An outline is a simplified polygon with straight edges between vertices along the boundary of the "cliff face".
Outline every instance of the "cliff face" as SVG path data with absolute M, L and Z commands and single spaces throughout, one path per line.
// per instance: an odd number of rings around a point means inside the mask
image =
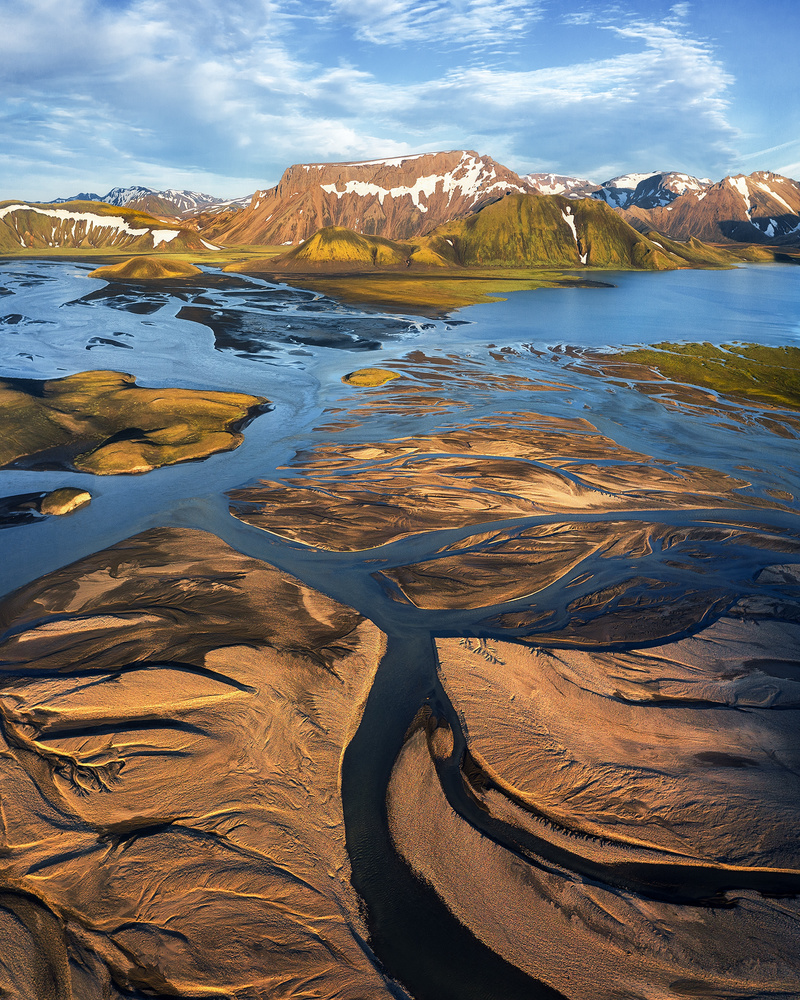
M 655 229 L 674 238 L 684 240 L 691 237 L 710 242 L 740 242 L 774 244 L 796 244 L 800 242 L 800 182 L 769 172 L 757 172 L 747 176 L 741 175 L 729 177 L 700 191 L 688 190 L 669 204 L 650 208 L 632 206 L 621 213 L 637 229 Z
M 479 205 L 506 192 L 533 192 L 532 185 L 490 158 L 471 151 L 449 151 L 363 162 L 297 164 L 287 169 L 277 187 L 255 193 L 249 207 L 231 219 L 214 221 L 202 232 L 207 238 L 228 244 L 298 244 L 326 226 L 343 226 L 359 233 L 399 240 L 416 237 L 451 219 L 465 216 Z

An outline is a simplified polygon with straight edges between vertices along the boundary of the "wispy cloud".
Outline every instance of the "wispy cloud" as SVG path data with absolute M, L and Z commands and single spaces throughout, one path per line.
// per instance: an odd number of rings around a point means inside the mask
M 604 42 L 605 58 L 577 58 L 565 64 L 526 66 L 526 61 L 497 59 L 494 45 L 512 45 L 534 31 L 547 8 L 538 0 L 513 4 L 503 0 L 317 0 L 311 5 L 293 0 L 244 0 L 224 5 L 215 0 L 128 0 L 27 0 L 23 5 L 0 0 L 0 113 L 4 121 L 3 193 L 30 196 L 68 186 L 101 187 L 119 183 L 217 185 L 215 193 L 236 195 L 277 180 L 285 165 L 312 159 L 358 159 L 435 148 L 477 148 L 518 169 L 551 169 L 605 179 L 605 174 L 660 166 L 711 172 L 729 161 L 736 133 L 726 117 L 725 93 L 732 81 L 707 42 L 691 36 L 680 3 L 661 21 L 622 16 L 610 8 L 591 25 Z M 415 59 L 413 74 L 383 76 L 380 55 L 412 42 L 417 53 L 438 45 L 436 60 Z M 324 46 L 333 31 L 339 41 L 336 49 Z M 463 46 L 473 46 L 468 61 L 459 56 Z M 37 171 L 22 165 L 38 159 Z
M 379 45 L 422 45 L 431 46 L 482 47 L 497 41 L 507 45 L 510 40 L 526 34 L 534 22 L 543 17 L 544 5 L 540 0 L 329 0 L 332 13 L 353 29 L 357 38 Z
M 768 155 L 795 147 L 800 148 L 800 139 L 792 139 L 792 140 L 747 154 L 740 155 L 740 159 L 746 161 Z

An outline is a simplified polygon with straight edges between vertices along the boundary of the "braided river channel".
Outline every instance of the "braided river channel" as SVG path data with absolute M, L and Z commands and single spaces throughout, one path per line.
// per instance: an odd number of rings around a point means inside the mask
M 797 998 L 800 983 L 800 411 L 767 394 L 708 381 L 709 364 L 660 370 L 643 347 L 700 345 L 759 376 L 752 347 L 800 349 L 800 269 L 790 264 L 662 273 L 599 272 L 607 286 L 530 291 L 435 318 L 349 306 L 310 291 L 206 269 L 185 283 L 111 284 L 88 277 L 92 264 L 20 258 L 0 263 L 0 379 L 46 380 L 95 369 L 130 373 L 140 386 L 234 391 L 268 398 L 237 449 L 135 475 L 87 475 L 45 457 L 0 468 L 0 877 L 0 994 L 90 1000 L 154 997 L 469 1000 L 665 1000 L 676 997 Z M 66 517 L 43 516 L 21 502 L 66 485 L 88 490 L 92 502 Z M 345 381 L 364 367 L 393 373 L 382 385 Z M 788 364 L 779 381 L 798 398 L 798 372 Z

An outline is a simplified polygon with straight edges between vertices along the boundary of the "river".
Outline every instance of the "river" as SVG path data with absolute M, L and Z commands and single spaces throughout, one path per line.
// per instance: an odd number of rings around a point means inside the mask
M 465 897 L 434 870 L 426 842 L 413 842 L 400 765 L 419 751 L 414 726 L 433 745 L 437 726 L 454 741 L 451 754 L 431 758 L 431 781 L 453 824 L 453 870 L 469 881 L 471 836 L 535 880 L 568 877 L 592 888 L 583 902 L 552 896 L 548 905 L 587 927 L 570 946 L 591 949 L 609 933 L 605 920 L 649 923 L 634 945 L 620 933 L 620 979 L 598 970 L 597 998 L 689 996 L 790 997 L 800 972 L 772 969 L 800 932 L 795 907 L 800 879 L 790 844 L 757 851 L 754 841 L 780 838 L 798 818 L 796 805 L 773 818 L 776 787 L 796 795 L 800 749 L 786 719 L 797 711 L 794 632 L 757 668 L 774 682 L 769 695 L 711 693 L 735 675 L 709 673 L 702 690 L 679 671 L 648 681 L 648 699 L 664 699 L 654 731 L 690 707 L 705 719 L 689 732 L 704 768 L 730 760 L 697 812 L 681 820 L 666 814 L 652 821 L 670 834 L 643 833 L 631 857 L 613 854 L 635 838 L 619 804 L 584 802 L 568 822 L 561 806 L 530 806 L 550 793 L 514 782 L 480 742 L 504 719 L 482 713 L 457 677 L 459 649 L 482 650 L 486 678 L 512 647 L 551 657 L 594 656 L 592 669 L 570 660 L 553 688 L 593 694 L 598 726 L 622 725 L 601 706 L 635 706 L 619 737 L 633 769 L 640 698 L 592 679 L 598 656 L 616 656 L 641 674 L 653 664 L 630 659 L 744 619 L 761 601 L 771 626 L 797 622 L 797 579 L 774 572 L 800 564 L 800 472 L 797 419 L 783 409 L 671 384 L 654 386 L 596 360 L 621 348 L 670 342 L 800 347 L 800 269 L 791 265 L 748 266 L 726 271 L 602 274 L 609 288 L 532 290 L 435 320 L 346 306 L 313 292 L 207 271 L 195 282 L 144 288 L 98 282 L 82 263 L 25 259 L 0 265 L 1 377 L 44 379 L 95 368 L 128 371 L 143 385 L 228 390 L 267 396 L 272 408 L 246 427 L 244 443 L 235 451 L 137 476 L 98 477 L 49 469 L 3 469 L 3 496 L 38 493 L 69 484 L 92 492 L 92 504 L 68 517 L 9 522 L 1 532 L 0 590 L 4 594 L 142 532 L 162 527 L 210 531 L 237 552 L 268 563 L 368 618 L 387 635 L 388 645 L 357 729 L 342 758 L 341 791 L 353 886 L 364 902 L 370 945 L 381 967 L 417 1000 L 586 997 L 594 961 L 589 951 L 569 970 L 542 909 L 530 912 L 530 929 L 517 933 L 526 898 L 518 884 L 508 890 L 508 937 L 540 944 L 498 944 L 503 913 L 487 914 L 491 894 Z M 779 730 L 748 731 L 753 753 L 735 752 L 718 733 L 740 724 L 717 709 L 782 708 Z M 689 834 L 705 811 L 709 828 L 720 822 L 734 776 L 751 813 L 716 849 Z M 372 497 L 400 496 L 406 488 L 421 491 L 399 518 L 409 529 L 369 536 Z M 652 764 L 639 807 L 654 814 L 653 802 L 705 794 Z M 703 971 L 676 928 L 706 917 L 724 942 Z M 394 370 L 403 378 L 374 390 L 345 384 L 342 377 L 364 366 Z M 782 910 L 762 917 L 727 924 L 732 892 Z M 778 926 L 784 939 L 771 957 L 748 945 L 739 965 L 726 963 L 741 934 L 760 941 Z M 330 489 L 345 543 L 326 545 L 323 486 Z M 302 497 L 303 515 L 276 504 L 264 513 L 261 495 L 277 486 Z M 588 781 L 589 758 L 562 799 L 578 802 Z M 762 769 L 763 798 L 754 804 L 752 769 L 765 768 L 779 760 L 782 777 Z M 580 844 L 597 837 L 597 858 Z M 658 935 L 681 940 L 671 952 Z

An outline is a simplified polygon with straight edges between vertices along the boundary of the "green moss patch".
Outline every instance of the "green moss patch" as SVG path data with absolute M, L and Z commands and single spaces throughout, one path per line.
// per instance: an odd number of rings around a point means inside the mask
M 108 266 L 102 266 L 90 272 L 89 276 L 111 281 L 115 280 L 150 281 L 189 278 L 202 273 L 201 269 L 186 261 L 171 257 L 143 255 L 131 258 L 120 263 Z
M 800 347 L 774 347 L 751 344 L 730 344 L 716 346 L 709 343 L 693 344 L 660 343 L 647 348 L 634 349 L 603 357 L 604 367 L 610 372 L 617 365 L 639 365 L 676 383 L 700 386 L 730 397 L 770 404 L 777 407 L 800 410 Z

